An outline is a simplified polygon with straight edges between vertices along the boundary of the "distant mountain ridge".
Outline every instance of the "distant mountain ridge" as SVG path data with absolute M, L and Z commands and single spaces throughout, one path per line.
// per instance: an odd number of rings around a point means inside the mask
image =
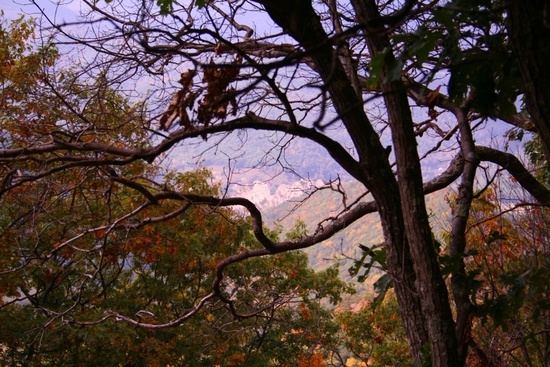
M 287 201 L 295 200 L 303 196 L 305 192 L 311 191 L 315 187 L 319 187 L 323 185 L 323 181 L 319 179 L 313 182 L 313 181 L 302 179 L 300 180 L 288 183 L 282 183 L 278 185 L 274 185 L 269 182 L 259 181 L 258 180 L 246 185 L 234 185 L 230 191 L 231 195 L 247 198 L 256 204 L 259 209 L 266 209 L 275 207 Z

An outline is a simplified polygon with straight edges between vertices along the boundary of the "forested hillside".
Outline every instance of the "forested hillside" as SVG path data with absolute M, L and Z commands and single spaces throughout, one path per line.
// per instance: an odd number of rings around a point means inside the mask
M 374 297 L 373 283 L 377 280 L 381 273 L 380 271 L 373 271 L 370 278 L 363 283 L 359 283 L 356 277 L 351 277 L 349 270 L 363 254 L 359 244 L 369 247 L 383 243 L 382 230 L 378 216 L 373 213 L 362 218 L 353 224 L 317 246 L 303 250 L 308 256 L 310 266 L 317 271 L 331 266 L 338 265 L 341 279 L 348 282 L 357 289 L 357 294 L 347 297 L 356 300 L 364 300 Z M 370 199 L 357 183 L 349 182 L 343 184 L 343 192 L 336 191 L 337 186 L 318 191 L 310 196 L 305 194 L 265 211 L 265 221 L 274 227 L 281 226 L 284 231 L 289 231 L 302 221 L 308 233 L 314 232 L 319 224 L 320 220 L 325 217 L 327 212 L 336 215 L 345 208 L 345 205 L 361 197 L 365 201 Z M 430 218 L 435 236 L 441 239 L 449 230 L 447 225 L 451 212 L 449 202 L 452 191 L 445 190 L 426 196 L 427 205 L 430 212 Z M 341 193 L 346 192 L 345 201 Z

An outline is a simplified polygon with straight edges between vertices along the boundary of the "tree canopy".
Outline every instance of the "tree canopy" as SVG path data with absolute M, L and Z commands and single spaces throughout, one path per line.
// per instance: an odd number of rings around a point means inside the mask
M 47 344 L 49 330 L 61 327 L 67 338 L 83 338 L 88 327 L 120 327 L 120 337 L 145 340 L 151 349 L 156 345 L 143 330 L 164 329 L 158 338 L 171 338 L 170 326 L 196 330 L 199 323 L 223 322 L 201 336 L 219 350 L 225 361 L 205 361 L 205 353 L 191 348 L 185 355 L 207 365 L 253 363 L 251 352 L 240 354 L 216 340 L 232 320 L 253 320 L 234 348 L 263 343 L 264 320 L 274 320 L 281 311 L 298 324 L 314 307 L 310 301 L 328 297 L 335 301 L 345 288 L 333 272 L 314 274 L 307 270 L 304 258 L 293 251 L 317 245 L 368 214 L 378 212 L 385 241 L 365 256 L 380 262 L 386 272 L 384 290 L 392 285 L 412 361 L 417 365 L 464 366 L 474 354 L 484 365 L 500 365 L 472 332 L 491 322 L 506 336 L 507 328 L 520 323 L 525 327 L 515 348 L 525 350 L 523 362 L 534 365 L 532 353 L 548 343 L 548 282 L 535 282 L 548 264 L 548 164 L 550 156 L 550 77 L 545 65 L 550 56 L 549 6 L 544 0 L 512 1 L 455 0 L 451 1 L 300 0 L 132 1 L 83 1 L 79 20 L 59 22 L 35 0 L 28 0 L 40 18 L 41 38 L 26 42 L 35 33 L 30 23 L 22 19 L 0 25 L 1 181 L 0 287 L 3 320 L 11 319 L 10 312 L 30 312 L 26 327 L 27 349 L 9 347 L 31 359 L 38 345 L 42 352 L 58 348 Z M 294 140 L 303 139 L 325 150 L 325 156 L 365 189 L 349 199 L 334 177 L 325 178 L 343 196 L 343 208 L 336 213 L 328 211 L 309 234 L 298 227 L 284 239 L 268 229 L 256 204 L 211 184 L 208 172 L 169 173 L 158 163 L 186 143 L 215 145 L 226 136 L 249 131 L 271 132 L 261 140 L 251 133 L 242 146 L 265 145 L 266 157 L 256 161 L 292 172 L 284 157 Z M 435 239 L 424 195 L 449 187 L 456 187 L 446 240 Z M 304 328 L 293 325 L 268 341 L 294 349 L 298 359 L 309 341 L 309 361 L 316 361 L 318 335 L 292 343 Z M 498 187 L 511 195 L 485 206 L 478 203 Z M 527 141 L 528 160 L 508 147 Z M 423 175 L 423 169 L 438 161 L 437 175 Z M 512 311 L 521 309 L 525 320 L 511 320 Z M 510 247 L 523 248 L 522 258 L 513 258 Z M 500 245 L 501 260 L 491 253 L 494 243 Z M 256 363 L 278 366 L 276 357 Z M 548 352 L 541 351 L 539 361 L 548 364 Z M 93 348 L 98 332 L 83 347 Z M 72 58 L 64 67 L 59 54 Z M 365 347 L 349 342 L 361 354 Z M 517 215 L 513 226 L 506 213 Z M 365 340 L 375 334 L 365 329 Z M 303 306 L 289 307 L 293 299 Z M 536 346 L 524 342 L 530 336 Z

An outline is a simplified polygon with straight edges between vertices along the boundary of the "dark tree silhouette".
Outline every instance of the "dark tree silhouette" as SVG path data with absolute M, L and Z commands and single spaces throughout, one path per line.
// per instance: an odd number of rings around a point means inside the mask
M 54 73 L 44 78 L 66 113 L 40 131 L 36 130 L 17 140 L 15 127 L 8 131 L 0 156 L 4 178 L 0 190 L 4 200 L 25 185 L 42 185 L 58 173 L 93 168 L 101 182 L 134 190 L 140 195 L 141 206 L 120 207 L 120 214 L 104 217 L 105 222 L 93 228 L 81 228 L 82 235 L 105 229 L 104 238 L 179 216 L 190 207 L 243 207 L 248 213 L 258 247 L 245 248 L 217 261 L 211 292 L 201 297 L 190 311 L 164 323 L 152 324 L 116 312 L 106 315 L 137 325 L 158 329 L 183 323 L 213 299 L 221 299 L 239 317 L 222 285 L 228 266 L 252 258 L 311 247 L 334 235 L 368 213 L 378 212 L 383 230 L 387 270 L 392 279 L 404 327 L 415 363 L 437 366 L 463 366 L 471 343 L 470 327 L 478 309 L 464 264 L 468 246 L 465 234 L 476 181 L 491 182 L 489 161 L 515 178 L 509 184 L 520 185 L 533 196 L 533 205 L 549 205 L 550 192 L 520 160 L 504 150 L 482 145 L 490 128 L 507 125 L 515 138 L 537 130 L 548 159 L 548 71 L 544 66 L 548 50 L 540 37 L 548 38 L 547 7 L 543 1 L 527 3 L 474 1 L 392 1 L 280 0 L 185 2 L 163 1 L 108 2 L 81 1 L 88 8 L 81 21 L 61 24 L 44 16 L 57 41 L 83 50 L 81 73 L 97 79 L 97 88 L 82 92 L 82 101 L 73 101 L 74 90 L 62 91 Z M 177 145 L 201 136 L 206 141 L 216 135 L 246 130 L 272 131 L 315 143 L 352 178 L 363 184 L 373 201 L 356 200 L 336 216 L 327 215 L 314 232 L 287 241 L 273 241 L 266 233 L 261 214 L 254 202 L 241 198 L 200 195 L 180 187 L 159 186 L 134 174 L 132 165 L 157 161 Z M 128 127 L 121 117 L 113 116 L 102 129 L 89 115 L 109 112 L 106 90 L 148 77 L 154 87 L 145 115 L 149 120 Z M 451 223 L 451 237 L 445 251 L 456 265 L 445 269 L 452 281 L 447 285 L 423 195 L 453 185 L 459 188 Z M 421 173 L 424 158 L 444 152 L 447 164 L 440 175 L 426 180 Z M 51 254 L 25 258 L 3 271 L 16 271 Z M 345 130 L 351 142 L 351 149 L 333 135 L 335 126 Z M 142 210 L 149 207 L 171 208 L 155 216 L 140 216 Z M 73 239 L 63 238 L 51 255 L 72 244 Z M 527 112 L 516 108 L 516 99 L 527 96 Z M 177 81 L 170 88 L 160 82 L 171 77 Z M 390 136 L 390 150 L 382 137 Z M 285 143 L 271 149 L 285 151 Z M 65 195 L 73 195 L 73 188 L 66 188 Z M 106 250 L 99 244 L 93 251 Z M 525 31 L 521 24 L 532 25 Z

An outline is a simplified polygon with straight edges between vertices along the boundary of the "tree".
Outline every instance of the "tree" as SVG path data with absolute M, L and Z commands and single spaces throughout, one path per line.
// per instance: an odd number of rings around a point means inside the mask
M 355 359 L 373 367 L 384 366 L 410 365 L 410 360 L 405 336 L 399 320 L 399 314 L 396 300 L 393 295 L 388 297 L 381 305 L 364 304 L 358 312 L 347 311 L 338 315 L 344 330 L 346 347 Z
M 142 195 L 161 190 L 186 190 L 196 197 L 219 195 L 220 186 L 212 183 L 211 172 L 203 168 L 184 173 L 169 172 L 161 167 L 137 161 L 119 168 L 112 164 L 64 164 L 53 168 L 40 179 L 32 176 L 36 162 L 14 163 L 12 167 L 4 163 L 4 191 L 0 217 L 0 265 L 0 360 L 3 365 L 107 366 L 180 365 L 184 366 L 295 365 L 303 360 L 328 354 L 335 344 L 330 333 L 339 326 L 322 303 L 337 304 L 343 292 L 352 291 L 339 278 L 335 267 L 316 273 L 309 269 L 304 253 L 291 252 L 236 265 L 224 273 L 224 283 L 216 279 L 216 266 L 236 252 L 255 248 L 250 222 L 228 208 L 203 209 L 188 203 L 182 206 L 170 201 L 158 206 L 141 202 Z M 20 18 L 2 27 L 3 85 L 2 101 L 10 108 L 3 109 L 4 145 L 11 148 L 31 145 L 38 141 L 64 141 L 77 132 L 80 141 L 92 145 L 98 140 L 121 147 L 132 142 L 146 146 L 139 104 L 131 104 L 121 94 L 106 86 L 80 83 L 72 71 L 60 68 L 53 44 L 37 49 L 32 48 L 33 22 Z M 63 158 L 55 154 L 47 155 L 47 161 L 80 160 L 78 154 Z M 211 289 L 215 279 L 218 296 L 215 300 Z M 154 183 L 159 174 L 163 176 L 162 184 Z M 302 236 L 298 227 L 290 236 Z M 55 66 L 56 81 L 48 68 Z M 269 232 L 269 238 L 275 240 L 279 234 Z M 309 325 L 313 314 L 318 323 Z M 183 323 L 181 328 L 164 327 Z M 143 324 L 149 328 L 135 328 Z
M 546 160 L 550 162 L 550 112 L 544 102 L 550 98 L 546 87 L 550 81 L 547 73 L 542 72 L 546 61 L 550 55 L 550 51 L 545 46 L 550 40 L 550 31 L 548 15 L 548 3 L 541 1 L 529 1 L 521 5 L 515 1 L 507 1 L 507 25 L 511 44 L 518 60 L 525 91 L 527 108 L 544 142 L 542 146 Z
M 120 205 L 120 214 L 95 218 L 105 222 L 92 227 L 109 229 L 101 238 L 115 236 L 128 225 L 146 227 L 156 221 L 172 219 L 191 207 L 202 206 L 216 209 L 239 205 L 249 212 L 253 234 L 261 247 L 237 249 L 225 258 L 216 260 L 212 291 L 184 315 L 153 326 L 136 318 L 122 317 L 131 324 L 158 328 L 184 323 L 215 297 L 232 308 L 233 301 L 224 294 L 224 275 L 236 264 L 250 259 L 314 246 L 368 213 L 378 211 L 383 228 L 387 271 L 391 278 L 412 357 L 416 364 L 430 363 L 434 366 L 464 366 L 472 321 L 476 314 L 463 256 L 470 247 L 465 234 L 479 166 L 491 179 L 487 161 L 506 169 L 540 206 L 550 203 L 550 191 L 515 157 L 506 151 L 479 145 L 485 127 L 509 125 L 518 133 L 539 130 L 546 153 L 549 140 L 544 138 L 545 116 L 535 116 L 535 106 L 523 111 L 514 104 L 519 97 L 535 98 L 542 107 L 549 101 L 540 88 L 529 89 L 548 73 L 541 67 L 524 71 L 532 46 L 510 48 L 517 27 L 512 21 L 518 9 L 499 2 L 460 0 L 442 3 L 430 1 L 377 2 L 373 0 L 332 1 L 282 0 L 176 2 L 163 0 L 154 4 L 147 2 L 124 3 L 83 2 L 90 8 L 84 19 L 74 24 L 54 24 L 57 39 L 94 50 L 83 72 L 96 76 L 99 86 L 120 85 L 133 76 L 168 77 L 179 74 L 178 86 L 171 96 L 156 95 L 161 102 L 145 114 L 149 119 L 129 130 L 128 123 L 114 124 L 105 135 L 93 133 L 85 114 L 65 121 L 84 123 L 83 131 L 51 124 L 49 134 L 25 144 L 8 144 L 0 153 L 6 176 L 1 192 L 5 196 L 22 185 L 15 172 L 24 172 L 24 183 L 43 184 L 56 173 L 93 167 L 108 174 L 97 177 L 104 184 L 109 180 L 140 194 L 141 206 Z M 351 200 L 336 217 L 328 213 L 313 233 L 280 242 L 267 237 L 260 212 L 252 202 L 241 198 L 197 194 L 182 187 L 166 187 L 141 180 L 126 167 L 154 162 L 176 145 L 200 137 L 206 140 L 220 134 L 246 130 L 273 131 L 313 142 L 326 150 L 328 156 L 368 191 L 373 201 Z M 457 262 L 450 275 L 450 287 L 446 284 L 423 195 L 455 183 L 459 186 L 446 253 Z M 455 154 L 441 174 L 426 181 L 421 174 L 424 158 L 450 150 Z M 123 144 L 112 140 L 119 130 L 153 134 L 149 140 L 132 135 Z M 143 217 L 141 208 L 172 208 L 154 217 Z M 344 128 L 350 139 L 345 143 L 332 136 L 335 125 Z M 27 261 L 18 257 L 7 271 L 24 270 Z M 87 21 L 95 36 L 82 36 L 79 31 Z M 99 94 L 93 112 L 102 111 L 105 95 Z M 275 149 L 283 152 L 288 142 L 284 139 Z M 59 95 L 71 107 L 69 94 Z M 78 228 L 82 236 L 90 234 L 90 229 Z M 108 167 L 120 168 L 113 175 Z M 152 124 L 158 119 L 162 130 Z M 506 17 L 513 23 L 506 28 Z M 535 18 L 539 25 L 546 18 Z
M 470 289 L 478 318 L 473 321 L 469 343 L 472 349 L 468 357 L 468 366 L 533 366 L 537 365 L 544 366 L 548 364 L 547 344 L 548 310 L 547 306 L 549 285 L 548 278 L 548 217 L 547 208 L 535 206 L 521 210 L 505 210 L 506 214 L 502 215 L 502 209 L 507 197 L 521 197 L 521 192 L 511 195 L 509 186 L 500 186 L 501 179 L 497 176 L 497 182 L 481 190 L 473 201 L 467 235 L 470 245 L 468 254 L 464 255 L 468 276 L 466 281 Z M 448 259 L 450 268 L 455 265 L 455 259 Z

